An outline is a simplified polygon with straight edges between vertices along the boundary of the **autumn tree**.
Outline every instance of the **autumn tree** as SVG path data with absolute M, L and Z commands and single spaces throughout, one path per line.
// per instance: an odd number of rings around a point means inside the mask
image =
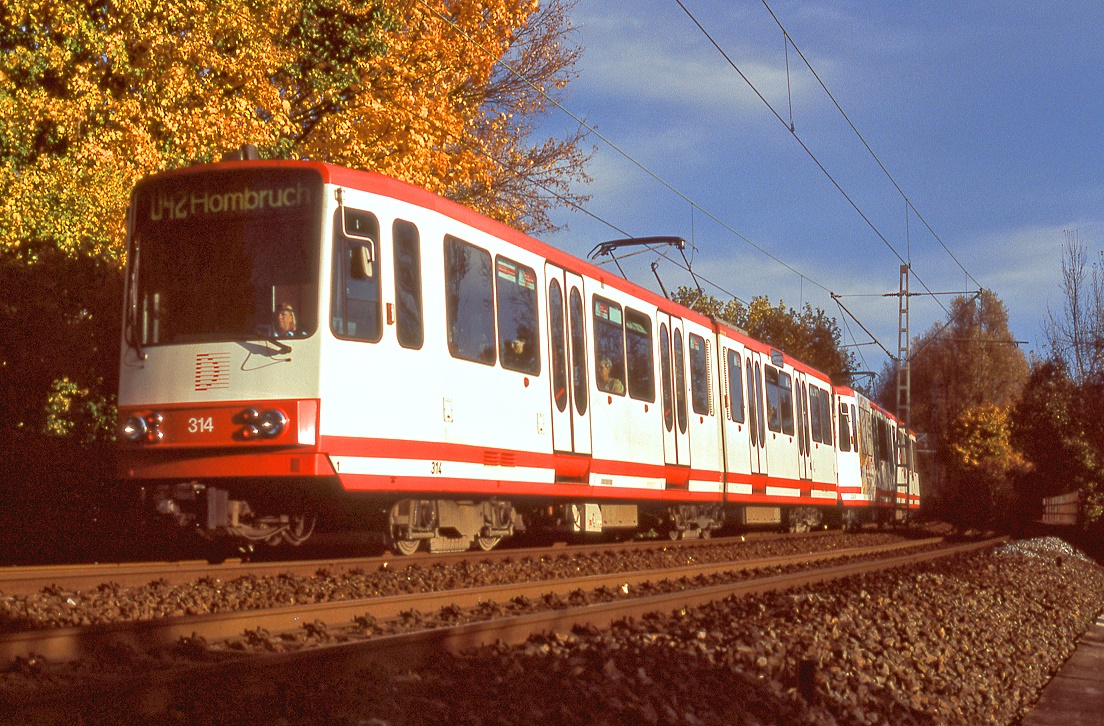
M 1054 358 L 1036 363 L 1013 414 L 1013 441 L 1033 467 L 1030 475 L 1021 478 L 1018 488 L 1021 509 L 1029 516 L 1038 518 L 1043 498 L 1073 492 L 1081 493 L 1083 505 L 1082 525 L 1099 531 L 1104 524 L 1104 419 L 1099 415 L 1104 403 L 1104 381 L 1097 379 L 1078 384 L 1069 373 L 1065 361 Z
M 1043 327 L 1051 359 L 1063 361 L 1075 381 L 1081 383 L 1104 375 L 1104 255 L 1099 255 L 1095 263 L 1089 264 L 1090 254 L 1076 232 L 1067 232 L 1061 264 L 1062 309 L 1060 313 L 1048 307 L 1048 314 Z
M 1067 233 L 1061 264 L 1062 309 L 1060 313 L 1050 308 L 1043 327 L 1048 345 L 1049 359 L 1037 362 L 1016 410 L 1015 423 L 1016 440 L 1034 466 L 1033 474 L 1021 482 L 1021 499 L 1026 509 L 1037 512 L 1044 497 L 1076 492 L 1081 495 L 1081 523 L 1098 545 L 1104 533 L 1104 419 L 1099 413 L 1104 407 L 1104 255 L 1098 255 L 1095 263 L 1090 264 L 1091 255 L 1074 230 Z
M 850 375 L 856 368 L 853 354 L 842 346 L 842 335 L 835 318 L 830 317 L 820 308 L 815 309 L 807 302 L 800 311 L 787 307 L 781 299 L 775 307 L 766 296 L 757 296 L 746 306 L 734 299 L 724 302 L 695 288 L 680 286 L 672 297 L 675 301 L 708 316 L 716 318 L 747 331 L 750 336 L 780 350 L 825 373 L 835 382 L 849 382 Z
M 473 100 L 483 111 L 470 133 L 461 138 L 463 149 L 470 157 L 470 163 L 483 169 L 482 174 L 451 175 L 452 184 L 441 191 L 451 198 L 501 220 L 535 233 L 554 229 L 548 213 L 557 206 L 575 204 L 585 199 L 573 191 L 573 183 L 590 180 L 583 170 L 589 151 L 584 147 L 585 131 L 581 126 L 566 138 L 548 138 L 532 142 L 538 121 L 563 99 L 568 82 L 575 76 L 574 66 L 581 52 L 571 39 L 573 31 L 568 14 L 575 0 L 545 1 L 524 25 L 514 31 L 506 56 L 493 67 L 488 84 L 476 88 Z
M 0 7 L 0 343 L 0 391 L 6 416 L 0 424 L 0 446 L 20 452 L 62 441 L 61 454 L 76 450 L 72 444 L 110 432 L 112 398 L 117 376 L 124 228 L 129 189 L 147 173 L 217 159 L 222 152 L 252 142 L 266 158 L 309 158 L 385 173 L 456 199 L 499 220 L 533 231 L 550 228 L 549 211 L 557 205 L 580 201 L 571 186 L 584 179 L 582 137 L 540 138 L 536 124 L 572 77 L 577 54 L 567 13 L 572 0 L 551 0 L 538 9 L 534 0 L 183 0 L 166 3 L 96 0 L 72 3 L 13 0 Z M 27 461 L 58 461 L 55 450 Z M 20 472 L 28 480 L 41 479 L 39 472 Z M 76 452 L 74 463 L 94 459 Z
M 686 286 L 680 286 L 670 298 L 675 302 L 680 304 L 706 316 L 717 319 L 730 325 L 744 329 L 747 321 L 747 307 L 740 301 L 734 298 L 724 301 L 699 289 Z
M 929 434 L 934 444 L 945 437 L 948 425 L 964 411 L 985 404 L 1005 407 L 1016 401 L 1029 374 L 1028 362 L 1008 327 L 1008 311 L 995 292 L 984 290 L 977 295 L 956 297 L 951 301 L 946 321 L 934 323 L 925 333 L 912 340 L 911 381 L 911 421 L 914 428 Z M 896 411 L 896 368 L 892 361 L 881 376 L 877 399 L 890 411 Z
M 533 0 L 458 1 L 424 0 L 281 0 L 260 4 L 240 0 L 195 0 L 158 4 L 103 0 L 72 4 L 17 1 L 0 8 L 0 244 L 5 265 L 37 267 L 54 259 L 53 251 L 97 265 L 122 265 L 125 212 L 130 188 L 142 175 L 212 158 L 247 141 L 260 147 L 263 156 L 300 156 L 383 172 L 460 200 L 498 219 L 525 228 L 548 229 L 550 207 L 572 197 L 569 184 L 584 178 L 579 135 L 561 139 L 532 139 L 537 121 L 570 79 L 577 59 L 565 2 L 554 0 L 538 10 Z M 115 317 L 108 310 L 59 309 L 56 313 L 79 319 Z M 10 299 L 13 325 L 35 301 Z M 20 412 L 18 421 L 38 429 L 37 416 Z M 47 344 L 44 351 L 60 360 L 61 352 Z M 11 356 L 23 346 L 12 340 Z
M 1017 400 L 1029 374 L 1028 363 L 1008 327 L 1008 313 L 1003 303 L 993 291 L 983 290 L 976 295 L 955 297 L 951 302 L 946 320 L 935 324 L 912 341 L 910 424 L 935 451 L 935 460 L 921 459 L 922 473 L 927 483 L 926 498 L 933 511 L 946 516 L 956 516 L 955 503 L 979 498 L 993 502 L 990 491 L 998 478 L 1011 476 L 1015 467 L 1009 465 L 999 477 L 991 466 L 986 472 L 978 468 L 963 468 L 953 449 L 961 430 L 954 427 L 967 425 L 979 427 L 985 417 L 981 412 L 996 410 L 1004 411 Z M 877 396 L 880 403 L 890 411 L 896 411 L 896 362 L 891 360 L 880 377 Z M 980 487 L 986 491 L 970 491 Z
M 67 251 L 118 259 L 128 191 L 141 176 L 158 170 L 216 158 L 222 151 L 250 141 L 266 156 L 300 156 L 383 172 L 460 200 L 507 223 L 529 229 L 546 229 L 550 207 L 573 200 L 569 183 L 585 178 L 578 134 L 561 140 L 531 138 L 537 120 L 570 79 L 577 56 L 563 2 L 554 0 L 539 12 L 532 0 L 458 1 L 277 0 L 259 5 L 245 0 L 193 0 L 153 5 L 124 0 L 72 4 L 17 1 L 0 9 L 0 189 L 6 199 L 0 214 L 0 242 L 8 251 L 28 240 L 47 239 Z
M 1013 443 L 1011 407 L 984 402 L 962 409 L 949 426 L 944 457 L 947 467 L 947 478 L 955 484 L 947 489 L 941 513 L 953 523 L 961 527 L 1000 528 L 1006 526 L 1018 513 L 1014 482 L 1029 469 L 1028 462 Z

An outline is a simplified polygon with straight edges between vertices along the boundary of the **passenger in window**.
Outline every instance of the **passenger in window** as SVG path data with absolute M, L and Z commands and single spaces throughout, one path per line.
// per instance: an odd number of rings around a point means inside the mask
M 513 370 L 526 371 L 531 367 L 532 357 L 526 339 L 519 337 L 506 344 L 503 349 L 502 362 L 504 367 Z
M 276 337 L 295 337 L 297 331 L 296 316 L 293 308 L 290 304 L 284 303 L 278 304 L 274 316 L 274 321 L 273 328 Z
M 623 383 L 619 378 L 611 377 L 612 363 L 609 357 L 604 357 L 599 362 L 597 368 L 597 381 L 599 389 L 603 391 L 620 395 L 624 395 L 625 390 Z

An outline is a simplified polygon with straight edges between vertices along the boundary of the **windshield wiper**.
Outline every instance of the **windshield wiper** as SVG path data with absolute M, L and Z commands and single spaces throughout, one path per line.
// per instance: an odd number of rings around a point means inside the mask
M 266 342 L 273 343 L 277 348 L 277 354 L 287 354 L 292 352 L 292 348 L 275 336 L 265 337 Z
M 126 304 L 127 302 L 126 320 L 124 324 L 124 338 L 129 347 L 134 349 L 139 360 L 145 361 L 147 357 L 143 350 L 137 329 L 138 319 L 138 276 L 140 257 L 140 241 L 136 235 L 131 241 L 131 254 L 129 278 L 127 282 Z M 128 212 L 128 231 L 133 229 L 133 204 Z

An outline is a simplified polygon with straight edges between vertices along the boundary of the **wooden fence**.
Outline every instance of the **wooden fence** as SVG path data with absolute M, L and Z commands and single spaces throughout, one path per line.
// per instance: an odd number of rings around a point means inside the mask
M 1067 494 L 1043 498 L 1043 514 L 1042 523 L 1047 525 L 1064 526 L 1075 526 L 1079 523 L 1080 503 L 1080 492 L 1075 491 Z

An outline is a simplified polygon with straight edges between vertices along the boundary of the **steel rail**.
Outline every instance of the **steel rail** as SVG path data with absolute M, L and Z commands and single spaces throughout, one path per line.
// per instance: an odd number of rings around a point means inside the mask
M 310 576 L 323 569 L 336 575 L 356 570 L 373 571 L 385 567 L 429 566 L 462 562 L 499 562 L 512 559 L 587 555 L 661 549 L 710 547 L 755 540 L 761 541 L 794 536 L 777 534 L 749 534 L 742 536 L 709 539 L 655 540 L 584 545 L 498 549 L 487 552 L 422 553 L 406 556 L 391 554 L 369 557 L 320 559 L 297 561 L 255 562 L 230 561 L 215 565 L 199 560 L 168 562 L 0 567 L 0 593 L 11 595 L 31 595 L 51 586 L 73 591 L 91 588 L 109 582 L 125 587 L 143 586 L 162 579 L 170 584 L 181 584 L 207 578 L 225 581 L 245 576 L 295 575 Z M 818 532 L 800 536 L 806 538 L 828 534 Z
M 466 624 L 306 648 L 283 653 L 227 657 L 222 660 L 147 672 L 129 679 L 124 690 L 111 676 L 83 681 L 75 685 L 51 685 L 28 692 L 0 693 L 0 704 L 11 716 L 33 720 L 45 713 L 55 720 L 67 713 L 76 717 L 89 712 L 141 715 L 159 713 L 179 692 L 198 692 L 224 698 L 241 698 L 283 680 L 297 681 L 308 670 L 316 680 L 346 677 L 357 669 L 373 668 L 391 672 L 422 667 L 448 653 L 455 654 L 498 643 L 508 646 L 522 644 L 533 635 L 545 633 L 567 634 L 578 626 L 604 628 L 617 621 L 658 612 L 678 612 L 727 598 L 790 589 L 860 574 L 886 570 L 991 547 L 1008 539 L 1004 537 L 893 557 L 842 564 L 836 566 L 631 599 L 545 611 Z
M 632 588 L 646 582 L 670 581 L 720 573 L 779 567 L 895 551 L 939 543 L 941 537 L 884 545 L 743 560 L 688 565 L 680 567 L 594 575 L 573 578 L 524 582 L 464 589 L 336 601 L 263 609 L 236 611 L 89 626 L 24 631 L 0 635 L 0 662 L 11 662 L 18 658 L 44 657 L 52 661 L 72 661 L 120 646 L 141 652 L 174 646 L 183 637 L 199 636 L 209 641 L 233 638 L 248 629 L 262 628 L 271 633 L 294 631 L 320 620 L 329 626 L 351 623 L 355 617 L 368 615 L 377 620 L 389 619 L 409 610 L 431 612 L 446 606 L 471 607 L 489 601 L 504 603 L 518 597 L 537 598 L 547 594 L 563 596 L 579 590 L 590 591 L 602 588 Z

